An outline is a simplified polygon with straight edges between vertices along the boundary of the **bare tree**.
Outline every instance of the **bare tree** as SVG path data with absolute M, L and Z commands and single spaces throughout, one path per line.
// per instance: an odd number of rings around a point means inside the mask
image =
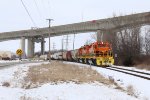
M 135 16 L 131 17 L 122 17 L 124 16 L 116 17 L 114 14 L 114 18 L 109 20 L 110 23 L 116 27 L 115 29 L 107 30 L 105 30 L 105 33 L 107 37 L 106 37 L 108 42 L 112 44 L 113 53 L 118 55 L 117 56 L 119 61 L 116 61 L 121 63 L 119 64 L 123 64 L 128 66 L 133 64 L 134 59 L 140 56 L 142 50 L 141 35 L 141 25 L 135 24 L 136 22 L 137 21 Z M 150 37 L 147 37 L 145 42 L 147 42 L 146 49 L 147 47 L 147 52 L 150 48 Z M 97 34 L 93 34 L 95 35 L 91 35 L 91 39 L 97 40 Z M 124 23 L 129 23 L 129 22 L 132 24 L 127 25 Z M 109 33 L 108 36 L 106 33 Z
M 123 61 L 122 62 L 123 64 L 129 66 L 127 65 L 132 65 L 133 63 L 133 59 L 139 56 L 141 51 L 141 42 L 140 35 L 141 31 L 140 33 L 141 26 L 137 25 L 136 25 L 133 23 L 137 21 L 135 19 L 130 17 L 131 18 L 125 17 L 118 17 L 114 16 L 114 20 L 111 20 L 112 24 L 114 24 L 117 28 L 117 30 L 116 35 L 113 35 L 114 40 L 113 38 L 112 41 L 113 49 L 116 53 L 117 52 L 119 59 Z M 125 26 L 123 26 L 123 23 L 128 23 L 126 22 L 131 21 L 133 24 Z
M 146 55 L 149 56 L 150 54 L 150 30 L 149 28 L 147 32 L 146 30 L 145 37 L 145 47 Z

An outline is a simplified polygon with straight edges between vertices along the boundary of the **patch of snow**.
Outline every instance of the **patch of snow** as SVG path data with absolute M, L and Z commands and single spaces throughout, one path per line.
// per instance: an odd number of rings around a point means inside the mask
M 69 83 L 66 83 L 62 84 L 54 85 L 46 84 L 40 87 L 32 89 L 27 89 L 27 90 L 19 88 L 10 88 L 0 87 L 0 100 L 20 100 L 21 97 L 28 98 L 30 98 L 34 100 L 84 100 L 82 99 L 87 100 L 137 100 L 139 99 L 130 96 L 123 92 L 118 91 L 120 90 L 112 89 L 102 85 L 88 84 L 79 84 Z
M 20 60 L 0 60 L 0 63 L 11 63 L 16 62 L 20 62 Z
M 50 84 L 46 84 L 41 86 L 41 87 L 30 89 L 24 89 L 20 88 L 20 84 L 19 84 L 23 78 L 26 74 L 28 69 L 29 69 L 29 66 L 36 65 L 38 65 L 38 63 L 32 63 L 34 64 L 23 64 L 12 67 L 10 67 L 6 69 L 0 70 L 0 100 L 20 100 L 21 98 L 37 100 L 56 100 L 60 99 L 65 100 L 84 100 L 82 99 L 89 100 L 137 100 L 138 98 L 133 97 L 119 90 L 115 89 L 112 88 L 114 87 L 108 87 L 102 84 L 78 84 L 70 83 L 54 84 L 55 85 Z M 2 86 L 2 82 L 4 82 L 5 81 L 10 82 L 11 87 L 6 87 Z M 14 75 L 17 74 L 18 78 L 17 76 L 16 79 L 14 79 Z M 41 63 L 39 63 L 39 64 L 43 64 Z M 17 72 L 19 73 L 14 73 Z
M 62 84 L 54 85 L 46 84 L 41 87 L 29 90 L 25 90 L 24 92 L 26 96 L 34 98 L 36 98 L 44 100 L 84 100 L 111 100 L 109 99 L 116 100 L 137 100 L 137 99 L 128 95 L 127 94 L 114 89 L 111 89 L 107 87 L 102 85 L 88 84 L 82 84 L 78 85 L 73 83 L 69 83 L 65 84 L 66 83 Z M 122 98 L 123 97 L 125 98 Z

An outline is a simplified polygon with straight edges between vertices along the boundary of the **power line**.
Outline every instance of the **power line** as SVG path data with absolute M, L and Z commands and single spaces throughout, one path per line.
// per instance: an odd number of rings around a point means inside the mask
M 42 17 L 41 14 L 41 12 L 40 11 L 37 3 L 36 0 L 34 0 L 35 5 L 37 10 L 40 17 Z
M 32 22 L 35 27 L 36 27 L 36 25 L 29 12 L 23 1 L 21 0 L 21 2 L 27 13 Z
M 66 50 L 68 50 L 69 45 L 70 41 L 69 37 L 70 38 L 69 34 L 68 36 L 67 34 L 65 38 L 67 39 L 63 39 L 65 44 L 66 44 Z

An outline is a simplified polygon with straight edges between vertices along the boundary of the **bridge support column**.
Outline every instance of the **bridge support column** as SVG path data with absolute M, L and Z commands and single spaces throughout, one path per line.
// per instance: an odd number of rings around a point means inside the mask
M 97 41 L 103 41 L 104 42 L 109 41 L 110 37 L 110 35 L 111 35 L 109 31 L 103 30 L 98 30 L 97 33 Z
M 41 55 L 44 55 L 45 49 L 45 40 L 46 39 L 42 38 L 41 43 Z
M 101 30 L 97 30 L 97 40 L 98 42 L 103 41 L 102 38 L 103 34 Z
M 28 38 L 28 53 L 27 51 L 28 55 L 27 53 L 28 58 L 33 58 L 34 56 L 34 43 L 33 38 Z
M 21 37 L 21 48 L 23 52 L 22 57 L 24 60 L 26 58 L 25 47 L 25 37 Z

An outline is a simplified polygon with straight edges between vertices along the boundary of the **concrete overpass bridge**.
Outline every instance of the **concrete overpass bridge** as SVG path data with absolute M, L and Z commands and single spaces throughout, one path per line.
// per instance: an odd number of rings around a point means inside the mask
M 129 15 L 116 17 L 104 19 L 90 21 L 78 23 L 63 25 L 58 26 L 54 26 L 49 29 L 48 27 L 44 28 L 33 29 L 17 31 L 10 32 L 6 32 L 0 33 L 0 41 L 4 41 L 17 39 L 21 39 L 21 47 L 24 52 L 25 50 L 25 39 L 28 39 L 28 49 L 27 56 L 29 57 L 33 57 L 34 53 L 34 43 L 37 42 L 41 42 L 41 51 L 43 54 L 44 50 L 44 38 L 48 37 L 49 32 L 51 35 L 51 37 L 63 35 L 70 34 L 79 33 L 94 32 L 98 32 L 98 35 L 105 32 L 107 31 L 116 30 L 120 28 L 129 27 L 132 25 L 143 25 L 150 24 L 150 12 L 143 12 L 145 13 L 141 13 Z M 98 36 L 98 40 L 100 39 L 99 36 Z M 105 35 L 104 33 L 104 37 L 105 39 Z

